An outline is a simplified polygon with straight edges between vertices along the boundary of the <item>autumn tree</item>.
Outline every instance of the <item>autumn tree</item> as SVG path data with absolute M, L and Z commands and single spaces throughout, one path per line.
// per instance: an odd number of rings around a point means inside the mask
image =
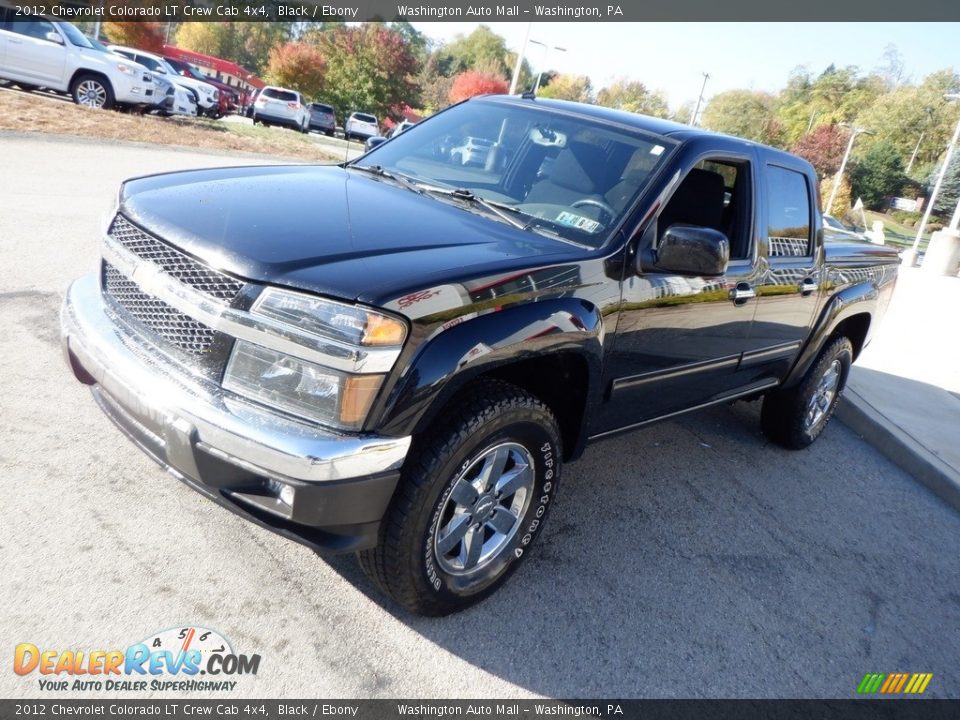
M 270 52 L 274 46 L 287 42 L 292 38 L 294 27 L 293 22 L 183 22 L 176 33 L 176 44 L 180 48 L 214 56 L 235 62 L 258 74 L 262 73 L 268 62 Z
M 164 42 L 164 31 L 161 22 L 105 22 L 103 28 L 103 32 L 111 43 L 144 50 L 150 52 L 161 53 Z
M 507 93 L 508 85 L 506 81 L 499 77 L 473 70 L 469 70 L 459 74 L 454 78 L 449 95 L 449 102 L 455 103 L 477 95 L 492 93 L 497 94 Z
M 703 112 L 702 125 L 708 129 L 741 137 L 776 146 L 781 141 L 783 129 L 774 112 L 775 98 L 767 93 L 744 90 L 731 90 L 720 93 L 712 98 Z
M 849 131 L 837 125 L 821 125 L 810 133 L 805 135 L 792 147 L 791 151 L 810 162 L 814 167 L 819 177 L 823 178 L 832 175 L 838 171 L 842 161 L 850 135 Z
M 659 118 L 667 118 L 669 114 L 669 108 L 665 97 L 660 91 L 650 92 L 642 82 L 621 79 L 602 89 L 597 93 L 596 101 L 598 105 Z
M 828 202 L 832 193 L 834 183 L 837 181 L 837 175 L 825 177 L 820 184 L 820 192 L 821 204 L 824 213 L 829 214 L 839 219 L 843 219 L 852 208 L 851 185 L 846 175 L 840 178 L 840 184 L 832 206 L 828 207 Z
M 320 50 L 316 46 L 299 42 L 291 42 L 275 46 L 270 53 L 265 75 L 267 81 L 273 84 L 297 90 L 312 98 L 318 97 L 325 88 L 326 62 Z
M 560 74 L 550 74 L 549 83 L 545 87 L 542 83 L 537 95 L 547 98 L 552 98 L 587 103 L 592 102 L 593 98 L 591 80 L 586 76 L 580 76 Z
M 372 112 L 380 118 L 389 117 L 399 119 L 403 105 L 418 106 L 417 88 L 414 82 L 419 66 L 406 40 L 402 34 L 383 24 L 367 23 L 359 26 L 341 25 L 318 35 L 317 46 L 326 64 L 326 88 L 323 99 L 336 108 L 338 116 L 343 117 L 354 111 Z

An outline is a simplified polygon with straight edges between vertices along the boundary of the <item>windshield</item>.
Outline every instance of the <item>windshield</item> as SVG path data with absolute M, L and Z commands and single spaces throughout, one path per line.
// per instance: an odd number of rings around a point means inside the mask
M 428 189 L 432 186 L 457 191 L 445 198 L 487 201 L 508 212 L 518 226 L 593 247 L 601 245 L 665 160 L 672 142 L 656 135 L 537 107 L 491 101 L 472 101 L 454 107 L 425 122 L 419 123 L 363 156 L 357 164 L 379 167 L 386 172 L 415 180 Z
M 78 47 L 90 49 L 95 49 L 87 37 L 82 34 L 75 26 L 67 22 L 60 22 L 60 28 L 72 44 Z

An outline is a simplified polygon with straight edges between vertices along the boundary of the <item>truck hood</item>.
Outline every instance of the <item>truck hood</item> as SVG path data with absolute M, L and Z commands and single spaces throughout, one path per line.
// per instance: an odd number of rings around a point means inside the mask
M 824 246 L 827 264 L 838 264 L 870 266 L 881 264 L 898 264 L 900 261 L 898 248 L 891 246 L 873 244 L 867 239 L 859 239 L 845 235 L 829 233 L 824 231 Z
M 119 211 L 144 229 L 217 268 L 252 281 L 291 287 L 339 298 L 380 305 L 411 292 L 442 283 L 459 282 L 554 263 L 583 253 L 570 245 L 507 224 L 445 201 L 419 194 L 385 180 L 334 166 L 278 166 L 209 169 L 150 176 L 127 181 L 121 191 Z

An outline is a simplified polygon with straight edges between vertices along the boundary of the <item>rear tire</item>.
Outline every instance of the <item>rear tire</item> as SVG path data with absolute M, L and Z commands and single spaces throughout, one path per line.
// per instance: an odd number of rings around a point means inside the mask
M 462 610 L 486 598 L 506 582 L 529 551 L 553 503 L 560 477 L 561 449 L 559 429 L 554 415 L 543 402 L 519 388 L 500 381 L 489 381 L 472 386 L 443 415 L 443 420 L 417 440 L 405 464 L 398 489 L 382 524 L 378 547 L 358 554 L 362 569 L 383 592 L 412 612 L 429 616 L 440 616 Z
M 108 81 L 99 76 L 91 74 L 85 74 L 76 77 L 71 86 L 71 95 L 75 103 L 82 106 L 97 109 L 110 109 L 114 103 L 114 96 L 112 88 Z
M 761 414 L 761 424 L 763 432 L 770 440 L 790 449 L 802 449 L 813 443 L 822 433 L 832 416 L 847 379 L 853 360 L 853 348 L 848 338 L 840 336 L 833 339 L 827 343 L 800 382 L 790 389 L 770 391 L 764 398 Z

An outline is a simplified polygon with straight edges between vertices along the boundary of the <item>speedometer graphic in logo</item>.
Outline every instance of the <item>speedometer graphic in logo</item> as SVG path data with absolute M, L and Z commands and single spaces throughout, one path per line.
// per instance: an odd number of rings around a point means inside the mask
M 200 652 L 200 661 L 195 663 L 199 668 L 205 668 L 211 655 L 215 654 L 226 655 L 233 655 L 233 649 L 229 641 L 215 630 L 199 626 L 169 628 L 159 632 L 141 641 L 153 652 L 168 651 L 173 656 L 185 656 L 189 651 Z M 205 674 L 205 670 L 201 670 L 200 674 Z

